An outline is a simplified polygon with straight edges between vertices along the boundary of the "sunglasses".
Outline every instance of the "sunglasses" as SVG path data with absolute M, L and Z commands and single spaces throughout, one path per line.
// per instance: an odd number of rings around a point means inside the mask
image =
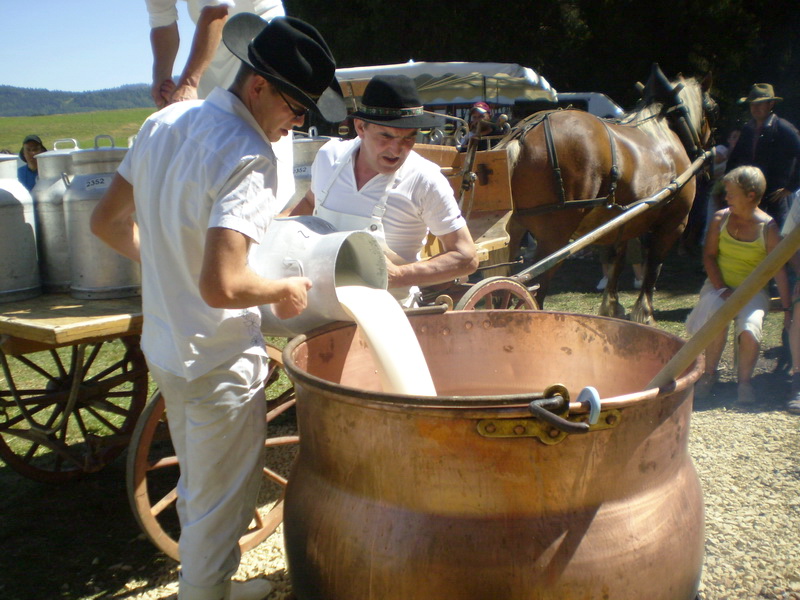
M 298 118 L 305 117 L 308 113 L 308 108 L 304 107 L 298 109 L 293 106 L 278 88 L 278 93 L 294 116 Z

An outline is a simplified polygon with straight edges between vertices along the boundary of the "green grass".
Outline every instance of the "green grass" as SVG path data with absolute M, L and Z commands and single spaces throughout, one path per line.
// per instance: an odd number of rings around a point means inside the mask
M 109 135 L 113 137 L 116 146 L 128 147 L 128 137 L 135 135 L 144 120 L 155 111 L 155 108 L 132 109 L 29 117 L 0 117 L 0 149 L 7 149 L 16 154 L 20 149 L 22 141 L 28 134 L 35 134 L 40 136 L 48 150 L 52 150 L 54 141 L 64 139 L 75 139 L 81 149 L 93 148 L 97 135 Z M 109 140 L 98 140 L 101 147 L 110 145 Z M 70 148 L 69 144 L 60 144 L 59 147 Z

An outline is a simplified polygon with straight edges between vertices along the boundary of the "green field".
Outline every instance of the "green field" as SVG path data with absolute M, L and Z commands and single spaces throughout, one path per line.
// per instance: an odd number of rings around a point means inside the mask
M 155 111 L 155 107 L 106 111 L 29 117 L 0 117 L 0 149 L 6 149 L 15 154 L 20 150 L 22 141 L 28 134 L 35 134 L 40 136 L 48 150 L 52 150 L 54 141 L 64 139 L 75 139 L 81 149 L 94 148 L 95 137 L 99 135 L 107 135 L 112 137 L 116 146 L 128 147 L 128 137 L 135 135 L 144 120 Z M 110 142 L 105 139 L 99 141 L 100 146 L 109 146 Z M 70 148 L 69 143 L 59 147 Z

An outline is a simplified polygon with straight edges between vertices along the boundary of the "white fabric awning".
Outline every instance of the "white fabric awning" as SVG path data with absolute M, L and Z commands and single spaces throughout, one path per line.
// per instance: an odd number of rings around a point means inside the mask
M 343 86 L 346 95 L 359 95 L 364 85 L 355 85 L 358 81 L 364 84 L 375 75 L 404 74 L 414 79 L 423 102 L 426 105 L 467 104 L 482 101 L 496 104 L 511 105 L 516 100 L 556 99 L 556 92 L 547 81 L 530 68 L 508 63 L 442 62 L 411 62 L 407 63 L 336 69 L 336 77 Z

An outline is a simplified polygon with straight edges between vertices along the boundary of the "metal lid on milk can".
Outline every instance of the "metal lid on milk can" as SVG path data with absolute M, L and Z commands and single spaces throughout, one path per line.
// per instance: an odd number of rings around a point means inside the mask
M 53 145 L 53 150 L 47 151 L 37 155 L 37 160 L 39 175 L 39 179 L 47 179 L 60 178 L 63 173 L 72 174 L 72 164 L 71 155 L 76 151 L 80 150 L 78 143 L 74 138 L 56 140 Z
M 88 175 L 98 173 L 110 173 L 115 172 L 129 148 L 116 146 L 113 137 L 109 135 L 99 135 L 95 137 L 94 148 L 82 150 L 77 150 L 72 153 L 72 167 L 74 175 Z M 111 145 L 101 147 L 99 143 L 103 139 L 110 141 Z

